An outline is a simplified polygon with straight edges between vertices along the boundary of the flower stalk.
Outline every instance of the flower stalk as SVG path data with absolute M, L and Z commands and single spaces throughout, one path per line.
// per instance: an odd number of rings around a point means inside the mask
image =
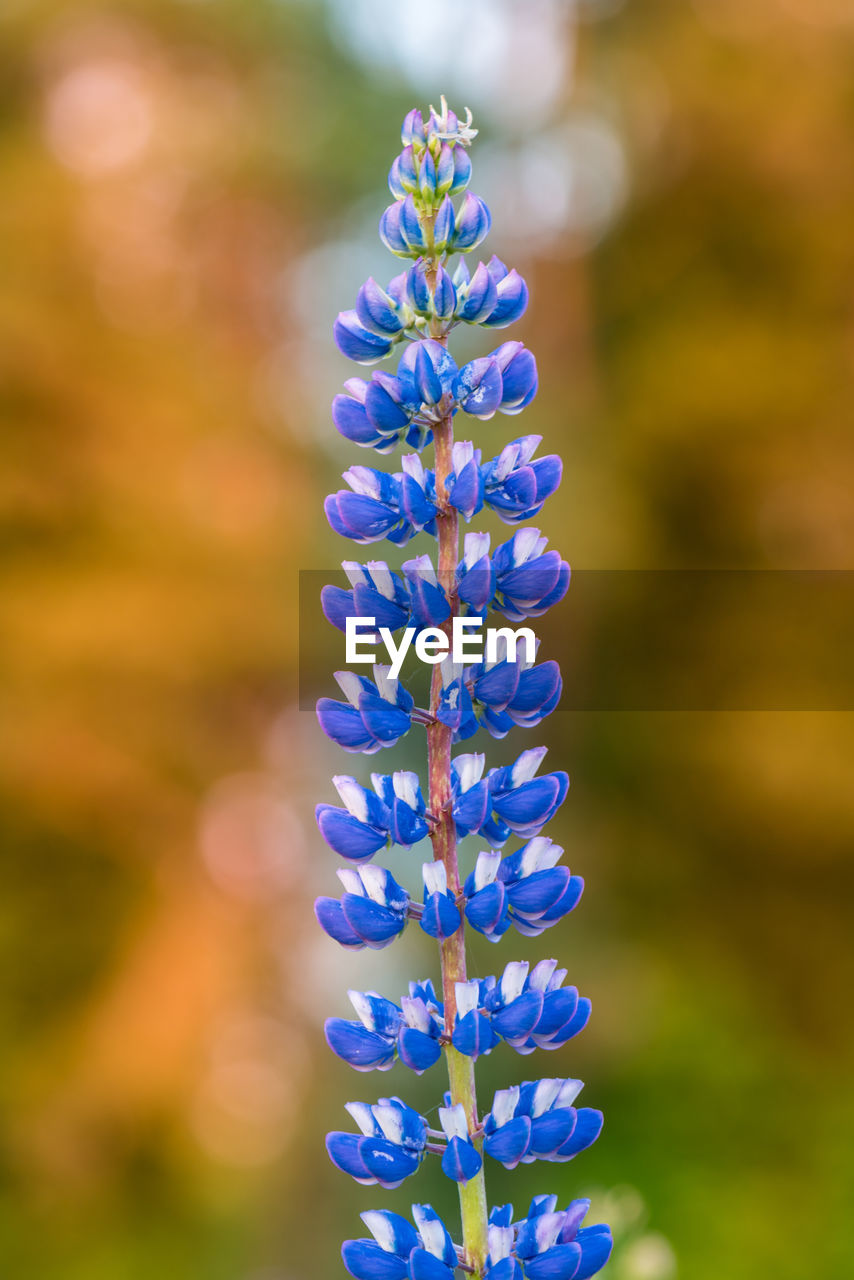
M 437 719 L 427 730 L 429 807 L 439 817 L 430 835 L 434 858 L 444 864 L 449 892 L 456 898 L 461 893 L 454 822 L 452 812 L 451 767 L 452 729 L 438 719 L 442 698 L 443 678 L 440 666 L 433 667 L 430 694 L 430 711 Z M 453 473 L 453 417 L 447 416 L 434 430 L 437 505 L 438 579 L 451 605 L 451 617 L 460 613 L 455 578 L 459 552 L 458 512 L 448 503 L 446 481 Z M 470 1181 L 459 1184 L 464 1259 L 475 1275 L 482 1272 L 488 1251 L 487 1236 L 488 1211 L 483 1166 Z M 452 1035 L 456 1016 L 456 985 L 467 981 L 465 934 L 462 928 L 440 943 L 441 975 L 446 1032 Z M 445 1050 L 452 1106 L 461 1105 L 464 1112 L 468 1130 L 473 1136 L 479 1128 L 474 1060 L 458 1052 L 450 1043 Z M 474 1135 L 473 1144 L 478 1151 L 482 1150 L 482 1139 Z M 443 627 L 450 635 L 450 618 Z
M 343 476 L 350 488 L 329 496 L 324 507 L 333 530 L 361 546 L 386 538 L 397 547 L 420 535 L 436 540 L 436 559 L 422 553 L 393 571 L 384 561 L 344 562 L 351 588 L 326 587 L 321 596 L 327 620 L 345 632 L 352 619 L 373 618 L 375 625 L 437 646 L 427 709 L 417 707 L 394 667 L 375 666 L 373 681 L 351 670 L 335 673 L 346 700 L 320 699 L 317 716 L 326 734 L 347 752 L 374 754 L 390 747 L 413 728 L 426 737 L 426 799 L 416 773 L 372 774 L 373 791 L 348 774 L 333 779 L 344 807 L 320 804 L 315 814 L 323 840 L 344 860 L 342 898 L 318 898 L 315 912 L 324 931 L 346 949 L 384 948 L 412 922 L 439 943 L 441 981 L 412 981 L 399 1004 L 373 992 L 349 992 L 358 1020 L 328 1019 L 325 1037 L 335 1053 L 358 1071 L 390 1070 L 397 1061 L 420 1075 L 445 1057 L 449 1085 L 435 1130 L 398 1096 L 346 1105 L 361 1134 L 333 1131 L 326 1139 L 331 1161 L 362 1184 L 395 1188 L 433 1156 L 460 1190 L 461 1242 L 457 1243 L 429 1205 L 412 1205 L 413 1224 L 398 1214 L 374 1209 L 361 1215 L 373 1238 L 345 1241 L 341 1257 L 354 1280 L 453 1280 L 455 1271 L 490 1280 L 587 1280 L 607 1262 L 612 1238 L 606 1225 L 581 1226 L 589 1203 L 579 1198 L 558 1212 L 556 1196 L 534 1196 L 526 1218 L 514 1222 L 512 1205 L 487 1209 L 485 1158 L 513 1168 L 521 1162 L 570 1160 L 597 1140 L 602 1112 L 575 1105 L 581 1080 L 545 1078 L 497 1091 L 485 1115 L 478 1113 L 474 1062 L 503 1043 L 521 1053 L 559 1048 L 584 1029 L 591 1009 L 554 960 L 507 964 L 501 976 L 470 981 L 465 963 L 468 927 L 496 942 L 511 928 L 534 938 L 566 917 L 580 899 L 584 882 L 560 862 L 563 851 L 540 832 L 567 797 L 565 772 L 537 773 L 546 749 L 524 750 L 512 764 L 485 769 L 484 754 L 453 754 L 453 747 L 481 730 L 499 740 L 516 727 L 534 727 L 557 706 L 562 688 L 558 663 L 519 656 L 504 631 L 503 646 L 468 666 L 451 657 L 456 620 L 498 613 L 513 623 L 538 617 L 565 595 L 570 569 L 535 528 L 521 527 L 491 554 L 488 535 L 468 532 L 460 549 L 460 527 L 486 506 L 517 527 L 538 513 L 561 481 L 561 463 L 555 455 L 534 459 L 540 436 L 517 437 L 487 463 L 471 442 L 454 440 L 454 418 L 460 410 L 477 421 L 524 410 L 537 392 L 537 363 L 521 342 L 505 342 L 459 369 L 448 349 L 448 337 L 459 323 L 502 329 L 524 314 L 528 296 L 524 280 L 495 257 L 470 273 L 463 258 L 451 277 L 447 261 L 476 249 L 490 229 L 491 216 L 484 202 L 466 190 L 472 170 L 466 151 L 475 134 L 469 112 L 463 122 L 442 101 L 440 112 L 409 112 L 402 129 L 403 149 L 388 174 L 394 202 L 380 220 L 380 237 L 393 254 L 414 263 L 384 289 L 371 279 L 360 289 L 355 309 L 338 315 L 334 335 L 341 351 L 361 364 L 376 364 L 404 344 L 396 375 L 377 370 L 369 382 L 352 378 L 333 403 L 334 425 L 352 443 L 387 455 L 403 442 L 414 449 L 395 474 L 355 465 Z M 423 903 L 372 860 L 390 843 L 409 848 L 429 839 L 433 859 L 422 864 Z M 488 845 L 465 875 L 459 865 L 458 841 L 475 833 Z M 434 467 L 425 469 L 419 454 L 433 443 Z M 505 856 L 502 847 L 520 837 L 525 843 Z

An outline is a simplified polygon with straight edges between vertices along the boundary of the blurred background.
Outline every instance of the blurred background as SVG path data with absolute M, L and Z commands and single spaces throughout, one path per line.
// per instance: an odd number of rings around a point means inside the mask
M 399 1091 L 426 1108 L 435 1105 L 439 1076 L 352 1076 L 324 1047 L 322 1019 L 347 1012 L 347 984 L 399 995 L 408 976 L 434 972 L 433 946 L 411 935 L 383 956 L 345 956 L 316 929 L 309 903 L 338 882 L 311 815 L 342 763 L 297 701 L 297 571 L 336 565 L 344 549 L 326 527 L 320 502 L 355 456 L 331 427 L 328 401 L 352 370 L 333 348 L 330 322 L 367 274 L 396 271 L 374 235 L 403 112 L 440 96 L 476 112 L 473 188 L 494 207 L 492 249 L 527 275 L 533 306 L 517 331 L 538 355 L 542 391 L 523 423 L 565 458 L 563 491 L 537 521 L 578 569 L 850 569 L 854 532 L 854 12 L 849 0 L 431 0 L 44 0 L 5 0 L 0 8 L 0 289 L 2 786 L 4 892 L 0 896 L 0 1260 L 3 1272 L 43 1280 L 296 1280 L 344 1274 L 337 1251 L 365 1208 L 431 1200 L 455 1221 L 454 1188 L 430 1167 L 394 1194 L 354 1186 L 329 1166 L 321 1142 L 347 1098 Z M 572 773 L 572 796 L 550 831 L 589 886 L 581 910 L 538 944 L 474 948 L 474 971 L 492 973 L 514 955 L 559 955 L 595 1008 L 588 1031 L 536 1070 L 587 1079 L 584 1101 L 607 1112 L 603 1139 L 575 1164 L 489 1171 L 492 1201 L 591 1192 L 618 1232 L 613 1280 L 847 1279 L 854 1271 L 851 975 L 852 717 L 825 712 L 560 712 L 544 728 L 552 760 Z M 535 1062 L 496 1052 L 479 1071 L 483 1092 L 526 1075 Z M 469 426 L 487 456 L 518 429 L 501 418 Z M 534 741 L 488 746 L 494 764 Z M 414 853 L 389 865 L 414 887 Z

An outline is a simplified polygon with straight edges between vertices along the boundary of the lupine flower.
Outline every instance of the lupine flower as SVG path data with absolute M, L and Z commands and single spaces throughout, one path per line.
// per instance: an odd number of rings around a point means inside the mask
M 430 936 L 442 941 L 454 935 L 462 924 L 462 919 L 454 898 L 448 890 L 446 870 L 442 862 L 436 861 L 423 864 L 424 894 L 424 906 L 420 921 L 421 928 Z
M 507 414 L 519 413 L 537 393 L 536 364 L 532 355 L 520 342 L 506 343 L 485 357 L 478 357 L 459 368 L 447 350 L 433 338 L 421 336 L 417 327 L 402 332 L 415 338 L 404 351 L 395 375 L 376 370 L 369 383 L 356 377 L 345 382 L 345 394 L 333 399 L 332 418 L 341 435 L 355 443 L 387 454 L 402 439 L 420 451 L 431 441 L 433 423 L 462 409 L 471 416 L 487 420 L 497 411 Z M 400 336 L 382 338 L 362 327 L 355 311 L 340 313 L 335 336 L 344 353 L 363 364 L 373 363 L 387 355 Z M 446 297 L 432 295 L 431 316 L 448 309 L 452 282 L 442 285 Z
M 589 1000 L 579 997 L 577 988 L 561 986 L 567 974 L 565 969 L 558 969 L 556 960 L 543 960 L 530 971 L 527 962 L 512 962 L 507 965 L 500 980 L 493 977 L 457 984 L 456 993 L 458 1017 L 452 1036 L 454 1047 L 467 1056 L 474 1057 L 490 1052 L 501 1039 L 521 1054 L 527 1054 L 538 1048 L 550 1049 L 559 1048 L 583 1029 L 589 1019 L 591 1008 Z
M 391 775 L 372 774 L 373 794 L 348 775 L 335 775 L 333 782 L 345 806 L 341 808 L 325 804 L 318 805 L 314 813 L 322 836 L 335 852 L 351 861 L 367 861 L 383 847 L 393 843 L 408 847 L 426 837 L 429 829 L 424 817 L 425 805 L 417 775 L 407 771 L 399 771 Z
M 399 576 L 391 572 L 384 561 L 368 561 L 366 567 L 349 560 L 342 565 L 351 584 L 350 592 L 335 586 L 325 586 L 321 593 L 321 602 L 326 619 L 340 630 L 345 630 L 347 616 L 374 616 L 378 627 L 385 626 L 394 631 L 407 624 L 411 610 L 408 588 Z
M 566 772 L 558 771 L 536 778 L 537 769 L 547 753 L 547 748 L 541 747 L 523 752 L 512 765 L 489 770 L 488 779 L 493 817 L 479 830 L 494 847 L 500 847 L 513 832 L 524 837 L 536 836 L 554 815 L 565 799 L 569 786 L 569 780 Z
M 349 991 L 348 995 L 360 1021 L 331 1018 L 324 1024 L 327 1042 L 335 1053 L 355 1069 L 361 1071 L 389 1069 L 396 1058 L 419 1075 L 439 1060 L 441 1049 L 439 1040 L 444 1028 L 443 1007 L 429 981 L 409 984 L 410 993 L 399 1006 L 373 992 Z
M 480 852 L 474 869 L 466 879 L 464 889 L 466 899 L 465 914 L 469 924 L 492 941 L 497 941 L 512 924 L 524 936 L 537 936 L 567 915 L 578 904 L 585 885 L 581 877 L 572 875 L 567 867 L 556 865 L 564 850 L 546 837 L 540 836 L 532 839 L 514 853 L 502 859 L 494 850 Z
M 465 535 L 463 556 L 458 564 L 455 575 L 457 588 L 460 599 L 475 613 L 483 614 L 494 599 L 496 583 L 495 573 L 489 553 L 490 539 L 488 533 L 474 532 Z
M 442 1169 L 446 1176 L 457 1182 L 467 1182 L 479 1172 L 482 1166 L 482 1157 L 476 1149 L 468 1132 L 464 1108 L 460 1104 L 450 1105 L 450 1094 L 445 1094 L 445 1107 L 439 1107 L 439 1116 L 441 1127 L 448 1140 L 442 1159 Z
M 501 373 L 503 390 L 501 408 L 503 412 L 512 414 L 519 413 L 530 404 L 536 394 L 538 383 L 536 362 L 531 352 L 527 350 L 521 342 L 513 341 L 503 344 L 490 354 L 497 364 Z
M 410 598 L 410 621 L 417 627 L 438 627 L 450 617 L 451 612 L 450 605 L 445 592 L 439 583 L 429 555 L 422 555 L 403 563 L 402 568 Z
M 550 661 L 535 665 L 519 655 L 511 662 L 507 656 L 506 637 L 501 637 L 495 661 L 484 661 L 467 669 L 465 677 L 481 721 L 493 737 L 502 738 L 515 726 L 527 728 L 534 727 L 557 707 L 562 691 L 562 683 L 558 663 Z
M 452 452 L 453 471 L 446 481 L 446 488 L 450 502 L 464 517 L 468 521 L 483 508 L 484 496 L 484 485 L 480 465 L 480 450 L 476 451 L 470 442 L 455 442 Z M 433 481 L 435 493 L 435 477 Z
M 527 1280 L 586 1280 L 603 1267 L 611 1253 L 612 1241 L 610 1229 L 603 1224 L 582 1228 L 581 1224 L 590 1206 L 590 1200 L 581 1199 L 573 1201 L 566 1210 L 556 1212 L 557 1196 L 544 1195 L 533 1198 L 526 1220 L 517 1225 L 515 1252 Z
M 359 1022 L 336 1017 L 325 1020 L 326 1041 L 336 1054 L 358 1071 L 387 1071 L 397 1058 L 418 1076 L 438 1061 L 442 1050 L 438 1041 L 444 1030 L 444 1011 L 431 982 L 410 982 L 410 993 L 397 1005 L 372 991 L 347 991 L 353 1008 L 359 1015 Z
M 375 1105 L 356 1102 L 347 1103 L 346 1108 L 362 1132 L 362 1137 L 349 1133 L 337 1131 L 327 1134 L 326 1147 L 333 1164 L 363 1185 L 379 1184 L 387 1189 L 394 1189 L 417 1170 L 426 1150 L 427 1132 L 425 1120 L 399 1098 L 381 1098 Z
M 470 687 L 464 680 L 464 669 L 461 664 L 455 664 L 449 657 L 439 664 L 443 682 L 439 704 L 436 711 L 437 718 L 444 724 L 453 730 L 453 741 L 457 742 L 472 736 L 477 731 L 478 723 L 472 702 Z
M 329 496 L 324 504 L 327 518 L 334 531 L 359 543 L 366 544 L 385 538 L 398 545 L 405 545 L 414 534 L 423 530 L 435 533 L 435 491 L 430 495 L 428 486 L 433 484 L 433 474 L 424 470 L 417 455 L 410 455 L 402 460 L 403 472 L 394 475 L 358 465 L 351 468 L 342 476 L 351 488 Z
M 403 1018 L 402 1011 L 398 1006 L 375 993 L 350 991 L 348 995 L 361 1021 L 350 1021 L 337 1018 L 326 1019 L 325 1030 L 327 1042 L 335 1053 L 358 1071 L 387 1070 L 394 1064 L 396 1046 Z
M 408 893 L 398 884 L 387 870 L 371 865 L 359 869 L 341 868 L 337 873 L 346 890 L 341 899 L 321 897 L 316 900 L 315 913 L 319 923 L 326 933 L 346 949 L 360 950 L 365 947 L 378 950 L 388 945 L 405 928 L 410 900 Z
M 378 666 L 373 667 L 376 684 L 350 671 L 336 672 L 334 677 L 349 701 L 344 703 L 325 697 L 318 700 L 317 715 L 321 726 L 329 738 L 346 751 L 371 754 L 384 747 L 391 747 L 409 730 L 411 722 L 410 715 L 414 702 L 408 691 L 388 674 L 389 667 Z
M 373 991 L 349 992 L 357 1019 L 330 1018 L 324 1030 L 332 1051 L 358 1071 L 387 1070 L 398 1060 L 418 1074 L 434 1066 L 448 1045 L 472 1061 L 503 1043 L 521 1054 L 563 1046 L 586 1025 L 591 1009 L 554 960 L 507 964 L 500 978 L 466 979 L 462 920 L 494 942 L 512 928 L 535 937 L 576 907 L 584 882 L 560 863 L 561 849 L 539 833 L 564 801 L 570 780 L 562 770 L 537 776 L 546 748 L 523 751 L 512 764 L 488 769 L 482 753 L 451 755 L 451 745 L 485 728 L 492 737 L 540 723 L 559 703 L 562 679 L 555 661 L 512 661 L 506 646 L 478 663 L 457 664 L 449 654 L 436 669 L 427 710 L 420 710 L 386 667 L 374 667 L 374 681 L 343 671 L 337 677 L 347 702 L 320 699 L 317 717 L 328 736 L 347 751 L 368 754 L 393 745 L 414 726 L 429 737 L 429 789 L 409 770 L 371 775 L 372 791 L 347 774 L 333 779 L 343 806 L 318 805 L 317 826 L 330 848 L 353 865 L 340 869 L 343 897 L 318 899 L 315 910 L 323 930 L 347 949 L 384 948 L 414 919 L 442 945 L 442 991 L 454 990 L 448 1014 L 431 981 L 412 983 L 399 1005 Z M 393 572 L 384 561 L 344 562 L 350 589 L 328 586 L 322 592 L 323 613 L 341 631 L 351 617 L 368 617 L 387 630 L 440 628 L 461 611 L 483 618 L 490 609 L 515 622 L 539 616 L 561 599 L 569 586 L 570 568 L 533 527 L 523 527 L 491 554 L 488 534 L 469 532 L 459 555 L 459 517 L 470 522 L 486 505 L 512 526 L 534 519 L 561 482 L 561 462 L 555 455 L 534 459 L 540 436 L 519 436 L 487 463 L 471 442 L 453 440 L 453 419 L 461 411 L 481 421 L 524 410 L 538 392 L 535 356 L 519 341 L 509 341 L 459 367 L 448 349 L 448 336 L 459 323 L 500 330 L 524 314 L 529 294 L 522 276 L 494 256 L 473 268 L 448 266 L 449 255 L 474 251 L 491 227 L 490 211 L 468 187 L 472 166 L 465 150 L 475 135 L 469 111 L 462 122 L 442 98 L 440 111 L 408 113 L 388 179 L 393 201 L 380 218 L 380 238 L 395 256 L 412 261 L 383 287 L 370 277 L 333 326 L 339 349 L 360 364 L 374 364 L 402 345 L 396 370 L 348 380 L 332 407 L 333 424 L 348 441 L 384 456 L 404 442 L 411 450 L 395 473 L 353 465 L 324 506 L 332 530 L 362 546 L 383 539 L 398 547 L 423 534 L 438 541 L 438 560 L 422 551 Z M 347 1105 L 361 1133 L 330 1133 L 326 1144 L 333 1163 L 360 1182 L 393 1188 L 415 1172 L 428 1151 L 441 1156 L 442 1171 L 462 1186 L 484 1176 L 481 1150 L 509 1168 L 535 1160 L 568 1161 L 596 1140 L 602 1113 L 574 1106 L 581 1082 L 548 1078 L 497 1091 L 482 1125 L 478 1125 L 471 1068 L 450 1059 L 451 1089 L 439 1110 L 440 1133 L 399 1098 Z M 414 1226 L 398 1214 L 377 1210 L 362 1216 L 374 1239 L 345 1241 L 341 1257 L 354 1280 L 452 1280 L 458 1265 L 484 1280 L 585 1280 L 605 1264 L 612 1244 L 607 1226 L 581 1227 L 588 1203 L 576 1200 L 560 1213 L 554 1196 L 535 1196 L 526 1220 L 514 1224 L 512 1205 L 492 1209 L 487 1228 L 483 1185 L 460 1193 L 464 1243 L 458 1247 L 430 1205 L 413 1205 Z M 411 846 L 430 835 L 434 857 L 422 864 L 423 905 L 372 860 L 384 845 Z M 473 833 L 489 844 L 462 878 L 456 842 Z M 438 471 L 425 466 L 418 455 L 435 438 Z M 513 834 L 527 842 L 507 857 L 497 852 Z M 452 570 L 455 590 L 444 590 Z
M 455 228 L 450 247 L 457 252 L 469 252 L 478 247 L 487 236 L 491 228 L 491 214 L 484 201 L 469 191 L 465 197 L 456 219 Z
M 561 481 L 562 465 L 558 456 L 552 455 L 531 461 L 534 453 L 542 438 L 536 435 L 527 435 L 510 442 L 495 459 L 485 464 L 481 469 L 485 502 L 506 522 L 515 523 L 532 518 L 538 514 L 547 498 L 557 490 Z
M 364 327 L 360 322 L 356 309 L 340 313 L 335 321 L 334 332 L 335 340 L 342 354 L 360 364 L 370 364 L 388 355 L 392 347 L 392 340 L 386 337 L 382 337 Z
M 537 1159 L 555 1162 L 567 1162 L 592 1144 L 601 1133 L 603 1117 L 601 1112 L 591 1108 L 576 1108 L 572 1105 L 584 1085 L 581 1081 L 570 1079 L 544 1079 L 497 1091 L 490 1111 L 484 1119 L 484 1152 L 508 1168 L 515 1168 L 519 1162 L 529 1163 Z
M 390 1211 L 369 1211 L 360 1215 L 374 1239 L 347 1240 L 342 1247 L 342 1257 L 347 1271 L 357 1280 L 442 1280 L 451 1280 L 458 1263 L 457 1253 L 450 1234 L 430 1205 L 412 1205 L 412 1211 L 417 1230 L 403 1217 Z
M 383 539 L 402 546 L 422 530 L 435 537 L 436 500 L 435 473 L 424 466 L 416 453 L 401 458 L 402 471 L 393 474 L 362 466 L 353 466 L 342 475 L 350 487 L 326 498 L 325 511 L 331 527 L 338 533 L 363 545 Z M 481 453 L 468 442 L 456 442 L 453 447 L 453 470 L 445 481 L 449 501 L 468 522 L 487 504 L 507 523 L 513 524 L 536 515 L 560 483 L 561 469 L 559 459 L 553 456 L 527 463 L 541 437 L 531 436 L 510 443 L 497 458 L 481 465 Z
M 557 551 L 546 551 L 547 541 L 536 528 L 522 528 L 507 542 L 498 547 L 492 558 L 492 565 L 496 578 L 496 594 L 492 601 L 493 607 L 513 622 L 540 616 L 565 596 L 569 586 L 570 570 Z

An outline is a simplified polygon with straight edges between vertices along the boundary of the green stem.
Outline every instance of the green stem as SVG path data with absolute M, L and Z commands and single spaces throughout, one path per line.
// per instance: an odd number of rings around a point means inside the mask
M 431 835 L 434 857 L 445 865 L 449 891 L 455 896 L 461 892 L 455 830 L 451 808 L 451 729 L 437 721 L 427 729 L 428 753 L 429 808 L 437 820 Z M 453 418 L 449 415 L 434 427 L 438 546 L 438 577 L 447 594 L 454 616 L 460 611 L 454 576 L 459 552 L 458 514 L 448 503 L 445 482 L 452 470 Z M 478 1276 L 482 1274 L 487 1252 L 487 1205 L 483 1168 L 470 1182 L 459 1184 L 463 1244 L 465 1260 Z M 456 1017 L 456 983 L 467 981 L 464 924 L 455 935 L 441 943 L 440 950 L 446 1033 L 452 1033 Z M 463 1105 L 469 1132 L 474 1132 L 478 1125 L 474 1060 L 461 1054 L 449 1044 L 446 1048 L 451 1103 Z M 435 716 L 439 706 L 442 688 L 441 666 L 433 667 L 429 708 Z M 451 623 L 449 619 L 444 628 L 450 637 Z M 480 1149 L 483 1139 L 476 1139 L 475 1144 Z

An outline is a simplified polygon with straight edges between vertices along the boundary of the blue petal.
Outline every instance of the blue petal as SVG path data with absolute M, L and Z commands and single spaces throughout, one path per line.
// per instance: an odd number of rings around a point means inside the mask
M 352 950 L 363 949 L 365 945 L 364 941 L 353 929 L 345 917 L 340 900 L 322 896 L 315 901 L 315 914 L 318 922 L 326 933 L 341 945 Z
M 364 1071 L 375 1069 L 390 1065 L 394 1059 L 394 1040 L 369 1030 L 360 1023 L 331 1017 L 325 1024 L 325 1034 L 327 1042 L 334 1053 L 357 1070 Z
M 369 859 L 388 842 L 386 833 L 356 819 L 347 810 L 328 805 L 321 804 L 316 807 L 315 814 L 318 827 L 323 838 L 330 847 L 341 856 L 353 861 L 364 861 Z
M 453 204 L 449 197 L 445 196 L 434 217 L 433 230 L 434 245 L 437 250 L 442 251 L 454 237 L 455 229 L 455 216 Z
M 492 1158 L 508 1167 L 514 1167 L 528 1150 L 531 1134 L 531 1120 L 525 1116 L 518 1116 L 485 1138 L 483 1146 L 484 1152 Z
M 454 178 L 449 194 L 456 195 L 464 191 L 470 180 L 472 168 L 471 161 L 465 149 L 457 144 L 453 149 Z
M 388 354 L 391 349 L 390 341 L 369 332 L 360 324 L 355 310 L 340 312 L 333 326 L 334 339 L 342 354 L 359 363 L 370 363 L 379 359 Z
M 582 877 L 573 875 L 570 878 L 562 895 L 539 919 L 539 924 L 550 924 L 561 919 L 576 907 L 583 893 L 584 882 Z
M 550 660 L 521 673 L 518 690 L 512 699 L 511 706 L 514 711 L 524 712 L 533 710 L 544 705 L 554 694 L 560 683 L 560 670 L 556 661 Z
M 479 1172 L 482 1166 L 482 1158 L 472 1144 L 459 1136 L 451 1138 L 441 1160 L 441 1167 L 447 1177 L 459 1183 L 467 1182 Z
M 400 218 L 399 225 L 401 234 L 409 249 L 418 252 L 424 251 L 427 247 L 426 239 L 417 212 L 413 196 L 409 194 L 400 206 Z
M 409 247 L 401 229 L 401 219 L 402 203 L 396 202 L 384 210 L 379 223 L 379 233 L 382 243 L 394 254 L 401 257 L 409 255 Z
M 528 1280 L 572 1280 L 577 1275 L 582 1259 L 582 1251 L 580 1245 L 573 1243 L 558 1245 L 525 1262 L 524 1269 Z
M 550 1035 L 565 1025 L 576 1013 L 579 1003 L 578 990 L 574 987 L 567 987 L 547 994 L 544 999 L 543 1013 L 533 1030 L 536 1035 Z
M 345 631 L 347 618 L 355 616 L 368 616 L 360 615 L 354 604 L 354 598 L 352 592 L 333 585 L 326 585 L 321 590 L 321 604 L 324 615 L 328 621 L 340 631 Z
M 398 935 L 405 927 L 405 917 L 400 916 L 370 899 L 349 893 L 344 895 L 341 901 L 343 911 L 348 924 L 359 937 L 367 943 L 386 943 Z
M 585 997 L 581 997 L 578 1002 L 577 1008 L 572 1016 L 558 1028 L 556 1033 L 552 1033 L 557 1041 L 561 1044 L 565 1043 L 583 1030 L 590 1018 L 592 1006 L 590 1000 Z M 541 1035 L 538 1027 L 535 1031 L 535 1035 Z
M 458 317 L 470 323 L 477 323 L 490 314 L 497 302 L 498 298 L 496 285 L 485 265 L 480 262 L 471 279 L 464 301 L 457 311 Z
M 332 416 L 334 425 L 342 436 L 362 446 L 372 445 L 376 438 L 376 430 L 367 417 L 365 405 L 353 397 L 340 394 L 334 397 L 332 404 Z
M 478 700 L 499 710 L 503 709 L 513 698 L 519 683 L 520 665 L 503 660 L 477 679 L 474 685 L 474 694 Z
M 347 1271 L 357 1280 L 403 1280 L 407 1273 L 407 1267 L 404 1259 L 383 1249 L 375 1241 L 365 1240 L 352 1240 L 344 1242 L 341 1250 L 342 1258 Z
M 554 1153 L 569 1140 L 575 1130 L 577 1113 L 571 1106 L 550 1111 L 533 1119 L 530 1147 L 530 1153 L 540 1158 L 545 1158 Z
M 569 869 L 563 866 L 558 866 L 531 874 L 515 884 L 509 885 L 507 891 L 511 906 L 524 915 L 536 915 L 544 912 L 561 897 L 571 877 Z
M 409 570 L 404 565 L 404 571 L 410 591 L 411 603 L 411 621 L 418 629 L 439 626 L 450 617 L 451 610 L 446 594 L 440 585 L 430 582 L 422 572 Z
M 506 1257 L 495 1265 L 490 1267 L 488 1274 L 489 1280 L 523 1280 L 523 1273 L 520 1264 L 512 1257 Z
M 552 774 L 530 780 L 504 796 L 496 797 L 493 802 L 496 813 L 512 828 L 528 826 L 541 820 L 545 821 L 558 795 L 559 787 Z
M 328 1134 L 326 1138 L 326 1148 L 331 1161 L 340 1170 L 361 1181 L 373 1180 L 373 1175 L 368 1168 L 360 1152 L 360 1148 L 362 1139 L 357 1135 L 336 1131 Z
M 520 318 L 525 312 L 528 301 L 528 289 L 524 280 L 514 268 L 497 285 L 497 301 L 495 307 L 484 322 L 489 327 L 506 327 Z
M 419 814 L 414 811 L 402 800 L 395 797 L 392 806 L 391 815 L 390 834 L 393 842 L 405 846 L 411 846 L 427 836 L 429 829 L 425 819 Z
M 587 1280 L 604 1266 L 611 1254 L 613 1242 L 610 1230 L 607 1226 L 601 1224 L 581 1229 L 575 1239 L 582 1251 L 582 1262 L 575 1274 L 575 1280 Z
M 384 339 L 400 332 L 403 326 L 389 296 L 376 282 L 373 278 L 369 277 L 358 293 L 356 303 L 356 312 L 362 327 Z
M 493 1015 L 492 1023 L 495 1030 L 503 1039 L 524 1041 L 531 1034 L 542 1014 L 544 999 L 543 992 L 531 990 L 524 993 L 499 1012 Z
M 360 1142 L 359 1154 L 370 1174 L 384 1188 L 393 1189 L 408 1177 L 415 1173 L 419 1164 L 419 1159 L 416 1154 L 383 1138 L 363 1137 Z
M 409 416 L 394 393 L 398 391 L 396 379 L 375 375 L 367 387 L 364 407 L 367 418 L 376 430 L 386 433 L 402 430 L 409 424 Z
M 409 619 L 409 609 L 395 600 L 390 600 L 377 590 L 364 584 L 357 584 L 353 590 L 353 608 L 356 616 L 374 618 L 377 627 L 385 626 L 394 631 L 406 625 Z
M 453 815 L 459 836 L 463 836 L 481 828 L 487 816 L 490 798 L 487 781 L 482 780 L 456 799 L 453 806 Z
M 570 1159 L 593 1144 L 597 1139 L 602 1131 L 604 1120 L 603 1113 L 595 1108 L 578 1108 L 577 1115 L 577 1121 L 571 1134 L 560 1146 L 558 1153 L 560 1159 Z
M 413 1248 L 420 1246 L 417 1232 L 410 1222 L 399 1214 L 386 1210 L 376 1210 L 362 1216 L 376 1240 L 387 1246 L 389 1250 L 405 1260 Z
M 386 701 L 377 694 L 363 692 L 359 698 L 359 713 L 372 737 L 386 745 L 392 745 L 408 732 L 411 723 L 410 716 L 401 709 Z
M 460 913 L 453 899 L 446 894 L 434 893 L 427 898 L 420 921 L 421 928 L 430 936 L 439 940 L 444 940 L 454 935 L 460 927 L 461 921 Z
M 491 226 L 491 216 L 488 208 L 482 200 L 472 193 L 468 191 L 456 219 L 456 226 L 453 239 L 453 250 L 468 251 L 476 247 L 487 236 Z
M 503 389 L 503 381 L 497 363 L 489 357 L 479 357 L 463 367 L 454 384 L 454 395 L 468 414 L 485 419 L 492 416 L 502 401 Z
M 417 1248 L 410 1254 L 408 1262 L 408 1273 L 410 1280 L 452 1280 L 454 1274 L 449 1266 L 423 1248 Z
M 497 926 L 505 911 L 505 887 L 499 882 L 494 882 L 474 894 L 468 899 L 465 909 L 466 918 L 472 927 L 482 933 L 491 933 Z
M 356 708 L 329 698 L 321 698 L 316 706 L 317 717 L 321 727 L 328 737 L 349 752 L 362 751 L 374 745 L 374 739 L 365 727 L 361 716 Z
M 400 1033 L 398 1040 L 398 1055 L 401 1062 L 419 1075 L 433 1065 L 441 1055 L 441 1047 L 438 1040 L 415 1028 L 405 1027 Z
M 456 1020 L 452 1035 L 453 1046 L 461 1053 L 474 1059 L 481 1055 L 489 1053 L 498 1042 L 489 1020 L 477 1010 L 472 1010 L 463 1017 Z

